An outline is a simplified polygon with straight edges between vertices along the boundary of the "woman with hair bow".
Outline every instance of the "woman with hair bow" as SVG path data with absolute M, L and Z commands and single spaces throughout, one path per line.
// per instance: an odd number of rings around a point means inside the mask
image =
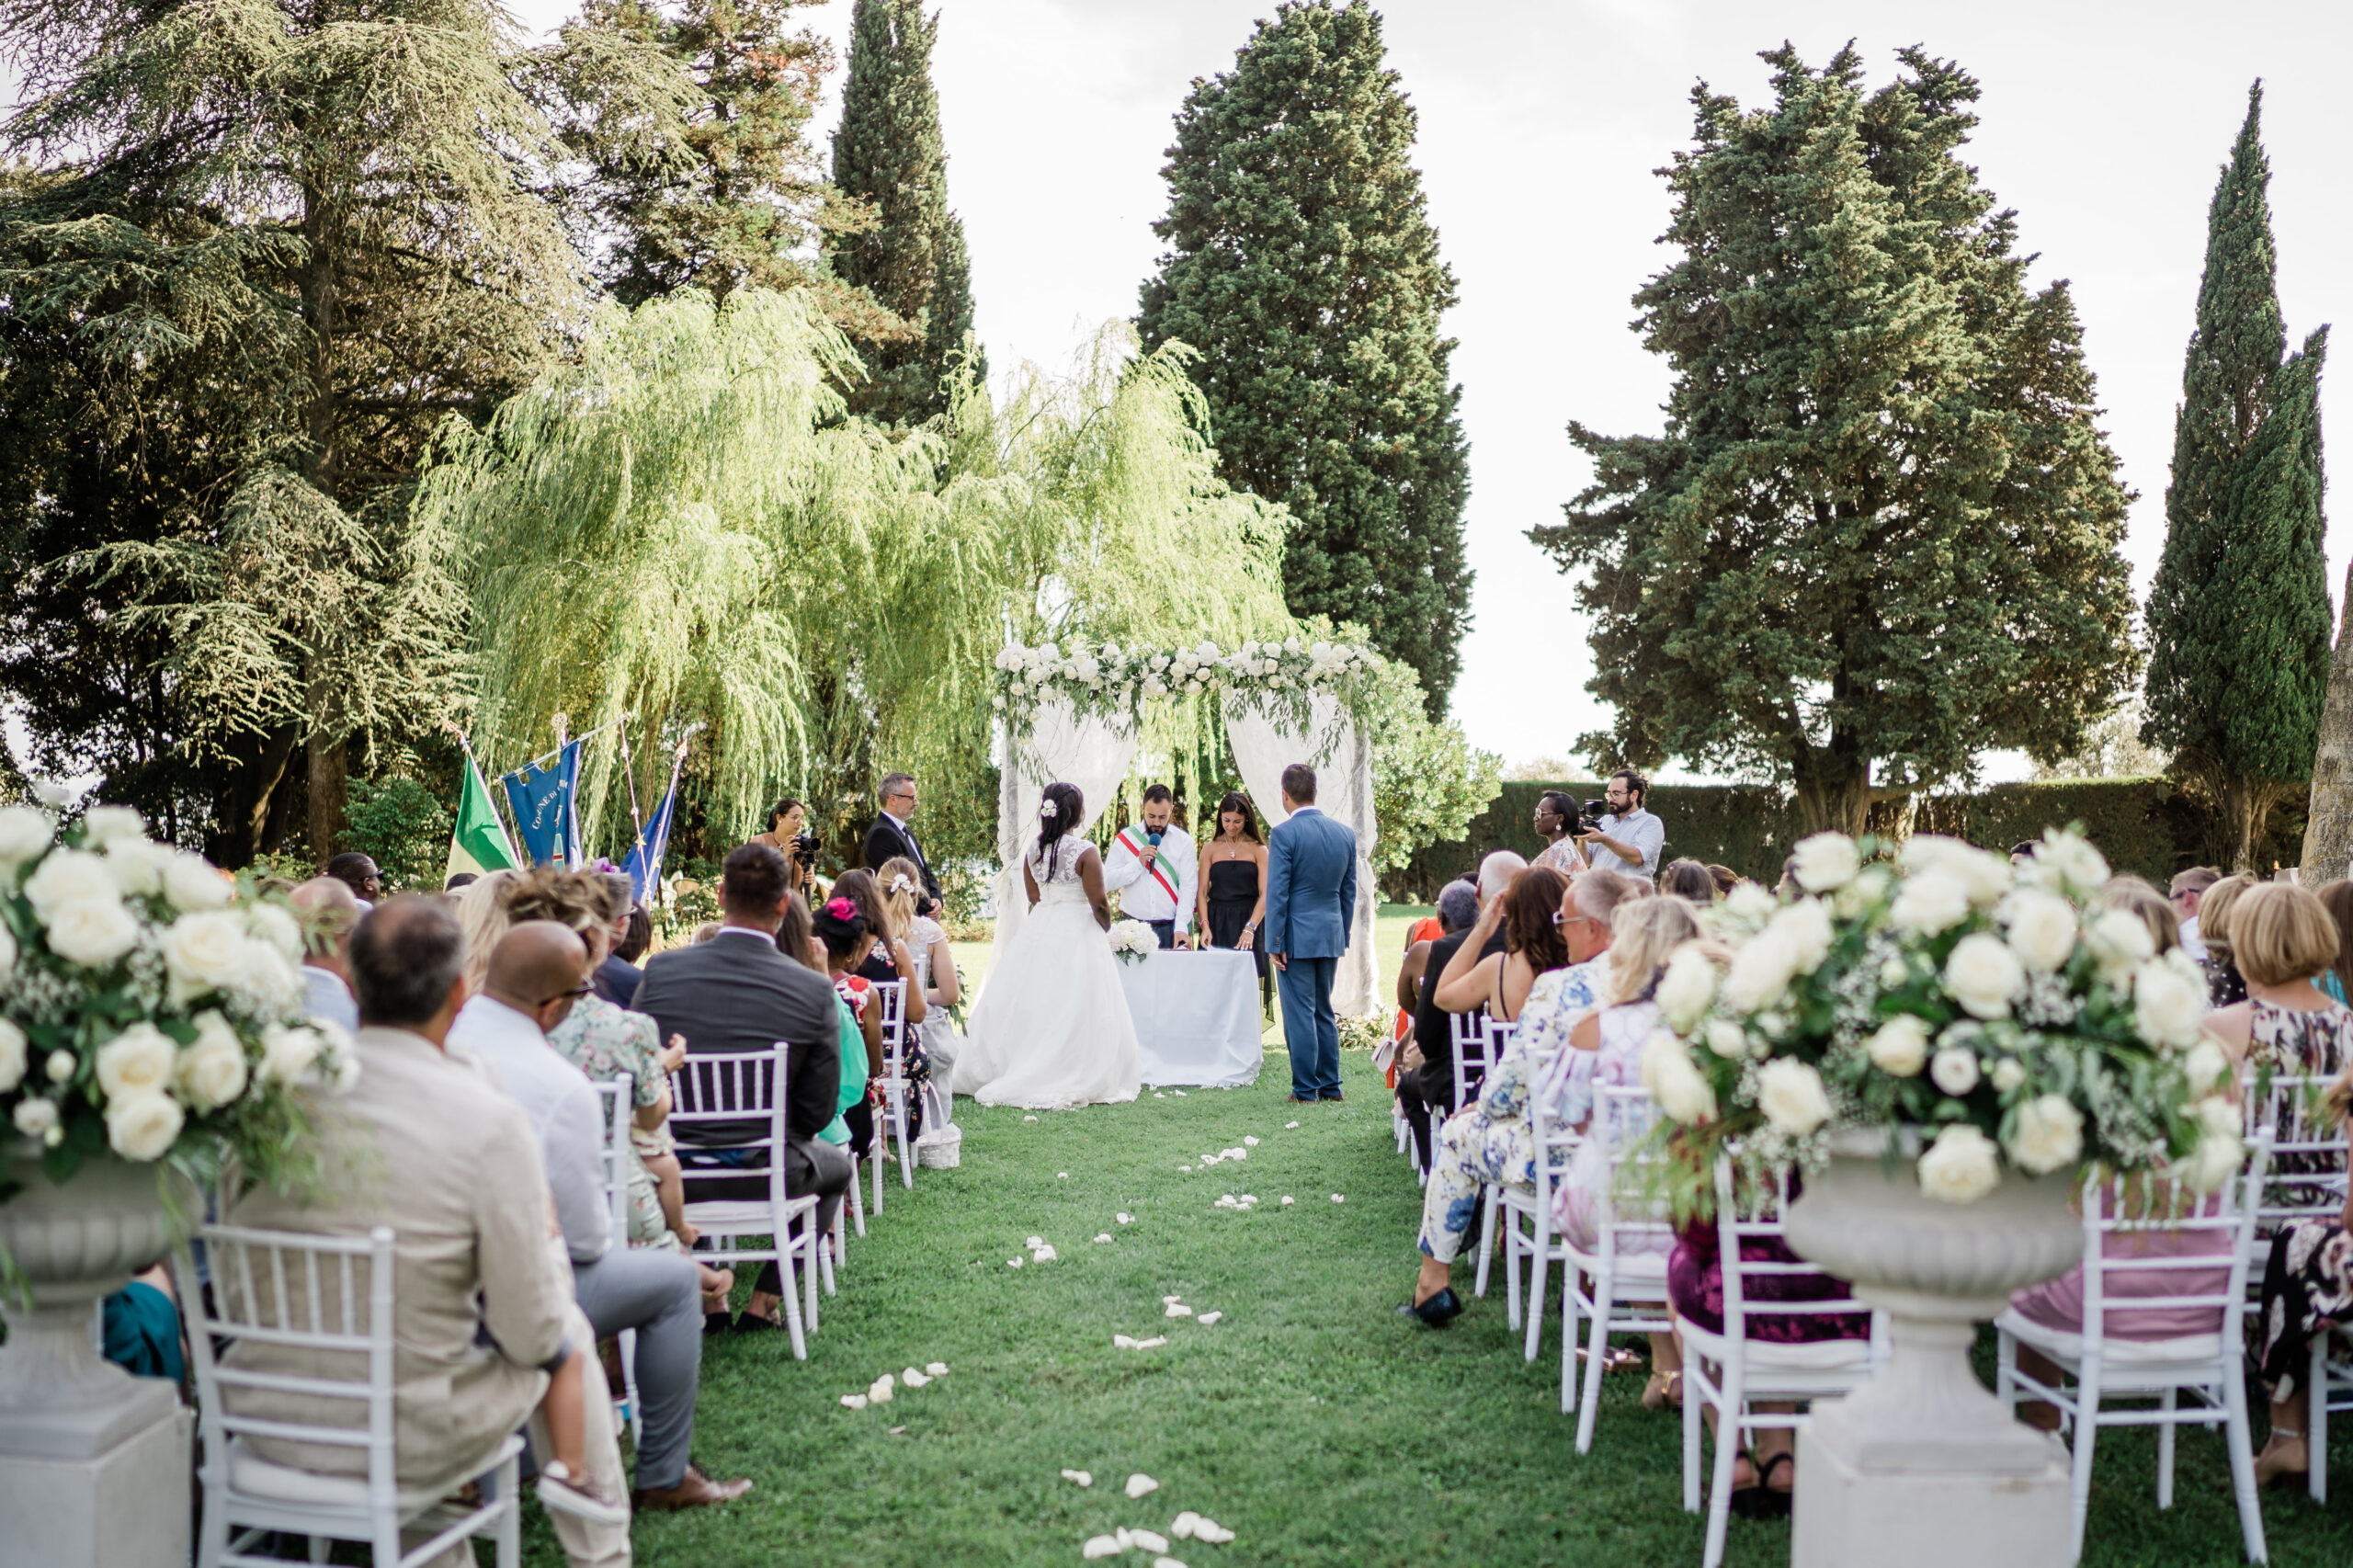
M 945 931 L 936 921 L 916 912 L 924 890 L 919 869 L 905 858 L 892 858 L 876 872 L 889 937 L 894 945 L 911 953 L 915 976 L 910 996 L 919 994 L 925 1008 L 918 1026 L 922 1048 L 929 1066 L 929 1079 L 925 1088 L 922 1122 L 931 1132 L 949 1127 L 952 1120 L 952 1081 L 961 1041 L 949 1011 L 961 998 L 961 980 Z
M 1032 909 L 990 973 L 975 1005 L 955 1073 L 955 1088 L 986 1104 L 1048 1109 L 1135 1099 L 1141 1087 L 1140 1047 L 1106 933 L 1112 923 L 1099 854 L 1081 836 L 1088 820 L 1079 788 L 1061 781 L 1047 787 L 1040 810 L 1040 830 L 1024 858 L 1022 874 Z

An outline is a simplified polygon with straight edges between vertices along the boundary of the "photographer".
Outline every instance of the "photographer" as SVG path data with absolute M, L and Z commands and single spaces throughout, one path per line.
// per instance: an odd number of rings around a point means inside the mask
M 1588 857 L 1608 869 L 1654 882 L 1664 845 L 1664 825 L 1659 818 L 1643 808 L 1649 781 L 1632 769 L 1621 769 L 1610 776 L 1607 791 L 1608 812 L 1599 817 L 1597 825 L 1577 835 Z M 1615 858 L 1615 862 L 1599 858 L 1604 852 Z
M 1576 833 L 1583 824 L 1578 803 L 1564 791 L 1551 789 L 1540 795 L 1534 814 L 1533 829 L 1548 842 L 1549 846 L 1540 854 L 1532 864 L 1556 869 L 1571 879 L 1587 869 L 1587 860 L 1577 846 Z
M 770 813 L 770 832 L 754 837 L 750 842 L 778 849 L 787 858 L 788 888 L 806 893 L 813 869 L 813 861 L 818 846 L 817 835 L 806 829 L 806 807 L 798 800 L 788 798 L 779 801 Z

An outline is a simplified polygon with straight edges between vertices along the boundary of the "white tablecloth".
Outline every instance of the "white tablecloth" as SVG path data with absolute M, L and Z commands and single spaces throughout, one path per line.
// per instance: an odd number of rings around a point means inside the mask
M 1203 951 L 1164 950 L 1119 967 L 1141 1048 L 1142 1081 L 1148 1085 L 1242 1086 L 1256 1081 L 1263 1057 L 1259 993 L 1252 955 L 1230 949 Z

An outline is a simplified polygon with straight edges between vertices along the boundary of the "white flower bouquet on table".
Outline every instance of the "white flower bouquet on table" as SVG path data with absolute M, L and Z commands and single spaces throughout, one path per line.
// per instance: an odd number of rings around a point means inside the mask
M 2228 1061 L 2200 1032 L 2206 990 L 2196 966 L 2177 953 L 2159 959 L 2140 919 L 2097 903 L 2109 872 L 2098 851 L 2075 832 L 2052 830 L 2015 874 L 2006 858 L 1946 837 L 1914 836 L 1895 862 L 1873 859 L 1874 842 L 1824 833 L 1796 846 L 1797 897 L 1785 901 L 1748 884 L 1718 906 L 1718 927 L 1733 949 L 1722 971 L 1696 943 L 1677 953 L 1657 986 L 1662 1027 L 1644 1047 L 1643 1079 L 1665 1114 L 1658 1134 L 1677 1157 L 1667 1164 L 1680 1212 L 1704 1210 L 1713 1156 L 1731 1139 L 1760 1164 L 1819 1167 L 1837 1130 L 1893 1130 L 1889 1149 L 1914 1149 L 1921 1190 L 1949 1204 L 1969 1204 L 1995 1189 L 2006 1166 L 2035 1177 L 2095 1162 L 2120 1173 L 2167 1165 L 2198 1190 L 2212 1191 L 2240 1167 L 2240 1113 L 2222 1097 Z
M 1157 935 L 1145 922 L 1124 918 L 1113 924 L 1107 936 L 1114 955 L 1123 963 L 1139 962 L 1160 949 Z
M 358 1069 L 350 1040 L 337 1028 L 303 1020 L 302 927 L 288 903 L 226 877 L 198 857 L 148 840 L 135 811 L 97 806 L 62 835 L 47 812 L 16 805 L 0 809 L 0 1116 L 40 1153 L 44 1176 L 60 1184 L 93 1157 L 173 1165 L 202 1181 L 231 1159 L 243 1177 L 290 1186 L 310 1168 L 307 1119 L 298 1085 L 347 1086 Z M 0 1165 L 0 1202 L 12 1196 L 6 1166 Z

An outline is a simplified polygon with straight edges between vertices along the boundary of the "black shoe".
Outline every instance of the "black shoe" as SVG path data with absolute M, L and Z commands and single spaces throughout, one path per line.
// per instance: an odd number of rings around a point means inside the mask
M 1288 1097 L 1289 1103 L 1299 1104 L 1311 1104 L 1315 1103 L 1314 1096 L 1304 1097 L 1294 1095 Z
M 1325 1102 L 1342 1102 L 1345 1096 L 1341 1091 L 1336 1090 L 1321 1096 Z
M 708 1335 L 728 1333 L 733 1325 L 733 1319 L 731 1313 L 723 1312 L 706 1312 L 703 1333 Z
M 733 1328 L 736 1334 L 761 1334 L 781 1330 L 784 1325 L 778 1320 L 745 1312 L 735 1319 Z
M 1445 1325 L 1463 1311 L 1463 1303 L 1449 1285 L 1419 1304 L 1409 1303 L 1396 1308 L 1396 1313 L 1401 1317 L 1417 1319 L 1426 1324 L 1434 1327 Z

